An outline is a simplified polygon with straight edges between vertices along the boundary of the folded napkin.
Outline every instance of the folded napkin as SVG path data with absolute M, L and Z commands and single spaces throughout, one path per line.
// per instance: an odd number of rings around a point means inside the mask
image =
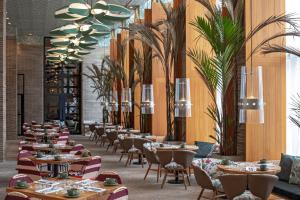
M 52 187 L 56 185 L 59 185 L 61 183 L 54 181 L 52 181 L 44 179 L 41 179 L 37 181 L 34 181 L 34 183 L 47 185 L 51 185 Z
M 94 187 L 83 186 L 85 187 L 81 187 L 78 189 L 91 192 L 95 192 L 100 193 L 106 191 L 106 189 Z
M 93 180 L 88 179 L 84 179 L 86 180 L 83 180 L 75 182 L 75 184 L 82 185 L 82 186 L 92 184 L 98 182 Z
M 41 190 L 36 190 L 37 194 L 38 193 L 48 194 L 58 192 L 63 190 L 63 188 L 59 187 L 48 187 L 50 188 L 39 189 Z

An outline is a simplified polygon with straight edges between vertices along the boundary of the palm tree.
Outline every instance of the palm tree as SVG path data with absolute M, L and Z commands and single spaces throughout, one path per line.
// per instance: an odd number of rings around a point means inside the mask
M 178 59 L 183 52 L 182 51 L 185 47 L 185 31 L 181 31 L 185 29 L 185 5 L 183 4 L 175 8 L 173 8 L 169 5 L 164 4 L 160 1 L 165 14 L 166 18 L 153 23 L 147 24 L 133 24 L 130 28 L 132 35 L 132 39 L 140 40 L 151 48 L 153 52 L 153 57 L 158 59 L 162 63 L 166 82 L 165 84 L 166 92 L 167 114 L 167 133 L 168 139 L 173 140 L 176 138 L 174 131 L 174 90 L 175 92 L 173 76 L 174 72 L 174 66 L 180 65 L 180 59 Z
M 237 61 L 247 42 L 261 30 L 270 25 L 275 24 L 290 24 L 293 29 L 286 32 L 277 34 L 269 38 L 264 40 L 254 48 L 251 54 L 261 51 L 263 53 L 271 53 L 275 52 L 275 47 L 282 49 L 268 43 L 277 38 L 294 35 L 298 35 L 297 26 L 292 15 L 284 15 L 272 16 L 259 24 L 246 34 L 243 26 L 244 0 L 223 0 L 220 9 L 211 4 L 209 0 L 196 0 L 209 11 L 208 15 L 196 17 L 194 21 L 190 23 L 198 33 L 200 38 L 202 38 L 209 42 L 212 50 L 209 54 L 200 47 L 188 50 L 188 55 L 194 63 L 198 72 L 205 83 L 213 100 L 212 104 L 208 106 L 208 115 L 216 122 L 215 132 L 215 136 L 211 135 L 220 145 L 221 154 L 224 155 L 232 154 L 232 150 L 236 145 L 233 144 L 234 138 L 227 133 L 227 128 L 234 119 L 230 119 L 226 105 L 225 97 L 230 85 L 237 74 L 235 73 L 238 68 Z M 217 92 L 220 96 L 221 100 L 221 105 L 217 105 Z

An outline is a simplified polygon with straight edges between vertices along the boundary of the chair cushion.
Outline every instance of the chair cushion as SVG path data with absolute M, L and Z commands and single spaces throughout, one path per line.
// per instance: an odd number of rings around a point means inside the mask
M 291 199 L 300 199 L 300 187 L 297 185 L 289 184 L 288 182 L 282 181 L 278 180 L 280 181 L 277 181 L 274 187 L 273 192 L 283 196 L 285 196 Z
M 300 185 L 300 158 L 294 157 L 293 160 L 292 168 L 291 171 L 289 181 L 290 184 L 295 184 Z
M 182 165 L 178 164 L 175 162 L 171 162 L 164 166 L 165 168 L 171 170 L 175 170 L 184 169 Z
M 136 153 L 140 151 L 136 148 L 134 147 L 132 147 L 127 151 L 130 153 Z
M 213 187 L 217 189 L 217 191 L 222 192 L 224 192 L 222 185 L 219 179 L 213 179 L 211 180 L 212 182 Z
M 205 158 L 207 157 L 212 153 L 214 145 L 213 143 L 203 142 L 199 141 L 195 141 L 195 145 L 198 147 L 197 154 L 194 156 L 197 158 Z
M 281 170 L 277 175 L 279 178 L 279 180 L 286 181 L 288 182 L 290 177 L 291 170 L 293 162 L 293 156 L 285 154 L 282 153 L 281 156 L 280 164 L 279 164 L 281 168 Z
M 254 195 L 249 191 L 245 191 L 244 193 L 238 196 L 233 198 L 233 200 L 260 200 L 260 198 L 259 198 Z
M 202 159 L 202 169 L 206 171 L 210 176 L 213 179 L 215 179 L 224 174 L 223 173 L 223 172 L 218 169 L 218 165 L 223 161 L 219 159 L 208 158 L 204 158 L 206 159 Z

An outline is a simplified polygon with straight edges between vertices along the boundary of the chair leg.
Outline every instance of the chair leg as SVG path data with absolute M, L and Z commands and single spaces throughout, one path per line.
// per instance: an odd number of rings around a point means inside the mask
M 202 189 L 199 195 L 197 200 L 200 200 L 202 196 L 205 189 Z
M 130 160 L 131 154 L 132 153 L 128 153 L 128 157 L 126 162 L 125 167 L 127 167 Z
M 141 154 L 141 158 L 142 168 L 144 168 L 144 159 L 143 154 Z
M 186 170 L 185 172 L 187 176 L 187 178 L 186 176 L 188 183 L 190 187 L 191 185 L 188 173 Z
M 157 174 L 157 183 L 158 183 L 160 175 L 160 165 L 158 163 Z
M 145 180 L 151 168 L 152 163 L 150 163 L 148 168 L 144 177 L 144 181 Z
M 167 172 L 166 170 L 165 175 L 163 179 L 162 186 L 161 184 L 161 189 L 163 189 L 164 185 L 165 184 L 168 173 L 168 170 Z
M 107 152 L 110 146 L 110 144 L 108 144 L 106 151 Z
M 186 181 L 185 178 L 185 173 L 182 171 L 181 173 L 183 177 L 183 181 L 185 188 L 186 191 L 187 189 Z
M 89 139 L 90 141 L 93 136 L 93 133 L 92 131 L 89 137 Z
M 119 161 L 120 163 L 123 157 L 124 153 L 121 153 L 121 155 Z
M 134 153 L 131 153 L 130 162 L 129 160 L 129 164 L 130 166 L 134 157 Z

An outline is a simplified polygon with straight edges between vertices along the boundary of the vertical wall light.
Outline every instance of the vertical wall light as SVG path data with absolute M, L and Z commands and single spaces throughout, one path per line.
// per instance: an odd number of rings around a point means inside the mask
M 122 93 L 122 105 L 121 103 L 122 111 L 125 112 L 132 112 L 132 108 L 131 93 L 131 88 L 123 88 Z
M 239 122 L 242 123 L 264 123 L 264 111 L 263 88 L 262 66 L 261 66 L 256 67 L 258 68 L 253 68 L 252 65 L 248 73 L 245 66 L 244 65 L 241 69 L 241 85 L 240 96 L 239 109 L 240 107 L 239 114 Z
M 153 114 L 154 112 L 154 100 L 153 89 L 153 85 L 151 84 L 143 84 L 142 87 L 142 96 L 141 109 L 142 114 Z
M 191 117 L 191 109 L 192 103 L 191 105 L 190 86 L 190 79 L 188 78 L 176 78 L 175 97 L 175 117 Z
M 110 91 L 110 93 L 108 105 L 108 109 L 110 112 L 117 111 L 118 111 L 118 96 L 117 91 Z

